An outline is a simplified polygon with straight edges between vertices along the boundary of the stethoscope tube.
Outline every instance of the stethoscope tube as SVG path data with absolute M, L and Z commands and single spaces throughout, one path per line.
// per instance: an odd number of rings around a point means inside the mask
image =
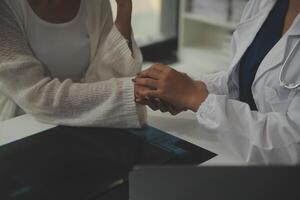
M 286 72 L 287 66 L 290 62 L 293 57 L 294 57 L 296 52 L 297 52 L 297 49 L 300 45 L 300 40 L 298 40 L 296 44 L 293 48 L 291 52 L 289 54 L 287 58 L 283 64 L 283 65 L 280 71 L 279 78 L 280 84 L 281 86 L 290 90 L 297 89 L 299 86 L 300 88 L 300 82 L 298 83 L 289 83 L 286 81 L 285 81 L 283 77 L 285 72 Z

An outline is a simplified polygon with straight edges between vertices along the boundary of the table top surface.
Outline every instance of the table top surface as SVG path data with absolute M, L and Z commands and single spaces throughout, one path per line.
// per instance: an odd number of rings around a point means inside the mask
M 232 153 L 217 139 L 217 135 L 208 134 L 202 131 L 198 124 L 195 114 L 191 112 L 187 112 L 174 116 L 158 112 L 154 112 L 149 110 L 148 123 L 149 125 L 159 129 L 177 137 L 215 153 L 218 155 L 212 159 L 200 165 L 246 165 L 243 161 Z M 43 131 L 56 127 L 55 125 L 50 125 L 41 123 L 34 120 L 32 116 L 28 115 L 23 115 L 6 121 L 0 122 L 0 146 L 13 142 L 32 135 L 37 134 Z

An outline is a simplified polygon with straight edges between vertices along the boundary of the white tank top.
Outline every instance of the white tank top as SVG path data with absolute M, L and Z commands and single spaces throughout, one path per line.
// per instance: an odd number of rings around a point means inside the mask
M 89 37 L 86 26 L 86 11 L 84 2 L 82 0 L 81 3 L 80 8 L 78 13 L 74 19 L 66 23 L 55 24 L 47 22 L 40 18 L 33 10 L 27 0 L 21 2 L 23 3 L 22 7 L 26 16 L 25 19 L 25 29 L 31 47 L 35 55 L 45 66 L 53 78 L 59 78 L 60 80 L 69 79 L 76 81 L 80 80 L 89 64 L 90 50 Z

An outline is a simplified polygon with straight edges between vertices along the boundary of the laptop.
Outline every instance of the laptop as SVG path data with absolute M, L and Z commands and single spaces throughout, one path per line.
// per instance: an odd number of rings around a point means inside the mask
M 94 200 L 98 199 L 103 200 L 107 199 L 112 200 L 124 200 L 129 198 L 128 179 L 128 175 L 131 170 L 137 166 L 162 165 L 170 164 L 187 165 L 197 165 L 215 156 L 215 154 L 206 150 L 172 136 L 153 127 L 147 126 L 141 129 L 119 129 L 97 128 L 84 128 L 66 127 L 60 126 L 1 147 L 0 148 L 0 199 L 3 200 L 74 200 Z
M 299 186 L 300 176 L 300 167 L 181 167 L 176 167 L 163 167 L 141 168 L 130 173 L 129 183 L 130 195 L 130 200 L 300 200 Z

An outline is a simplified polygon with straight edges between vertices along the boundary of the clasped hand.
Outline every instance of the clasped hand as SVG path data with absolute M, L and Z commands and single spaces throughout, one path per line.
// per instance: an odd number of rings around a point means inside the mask
M 160 64 L 155 64 L 148 69 L 144 71 L 139 73 L 133 81 L 135 84 L 135 101 L 140 104 L 147 105 L 154 110 L 160 110 L 163 112 L 169 112 L 174 115 L 187 110 L 197 111 L 202 102 L 204 102 L 208 95 L 209 94 L 205 84 L 200 81 L 195 81 L 190 78 L 187 74 L 179 72 L 175 70 L 168 66 Z

